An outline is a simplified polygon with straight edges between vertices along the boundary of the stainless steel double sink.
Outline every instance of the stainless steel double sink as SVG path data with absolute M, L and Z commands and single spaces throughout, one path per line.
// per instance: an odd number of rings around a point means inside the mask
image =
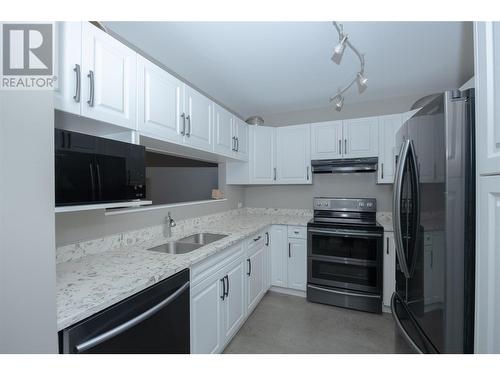
M 160 245 L 147 250 L 153 251 L 172 254 L 183 254 L 188 253 L 197 249 L 205 245 L 212 243 L 221 239 L 228 236 L 227 235 L 202 232 L 204 233 L 198 233 L 179 239 L 179 240 L 167 242 L 166 244 Z

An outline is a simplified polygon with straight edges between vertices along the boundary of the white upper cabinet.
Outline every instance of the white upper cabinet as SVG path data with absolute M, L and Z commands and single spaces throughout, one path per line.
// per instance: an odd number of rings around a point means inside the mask
M 388 183 L 392 184 L 394 181 L 395 171 L 396 149 L 395 145 L 396 133 L 402 125 L 402 115 L 400 114 L 384 116 L 379 117 L 379 135 L 378 139 L 379 143 L 378 151 L 378 172 L 377 183 Z
M 236 150 L 236 136 L 234 132 L 235 125 L 234 127 L 233 124 L 234 122 L 233 115 L 223 108 L 216 104 L 214 104 L 214 137 L 213 135 L 214 143 L 214 152 L 225 155 L 232 155 Z
M 82 98 L 81 95 L 81 85 L 82 73 L 81 68 L 82 26 L 82 22 L 56 22 L 58 41 L 58 67 L 59 71 L 57 77 L 58 88 L 54 92 L 54 105 L 56 109 L 75 114 L 80 115 Z
M 342 144 L 343 148 L 343 157 L 348 158 L 378 157 L 378 117 L 371 117 L 369 118 L 365 118 L 346 120 L 343 121 L 343 140 Z
M 474 22 L 475 56 L 475 67 L 476 127 L 476 137 L 480 142 L 477 148 L 477 164 L 478 172 L 483 175 L 500 173 L 500 22 Z
M 233 133 L 235 137 L 236 145 L 236 149 L 235 153 L 238 158 L 242 160 L 248 160 L 249 152 L 249 125 L 237 117 L 233 116 Z
M 276 154 L 277 182 L 282 184 L 295 183 L 302 183 L 306 184 L 312 182 L 310 162 L 311 161 L 310 152 L 310 128 L 308 124 L 303 125 L 280 127 L 276 129 Z
M 250 173 L 250 182 L 258 184 L 271 184 L 275 183 L 277 177 L 275 163 L 275 139 L 276 129 L 272 127 L 262 126 L 252 126 L 250 129 L 250 157 L 249 161 Z
M 342 121 L 328 121 L 330 122 L 315 123 L 310 125 L 311 129 L 311 160 L 331 159 L 342 158 L 342 148 L 341 144 L 342 140 Z
M 136 129 L 136 99 L 137 89 L 136 85 L 137 79 L 136 71 L 137 55 L 134 51 L 127 47 L 111 36 L 87 22 L 82 22 L 82 101 L 81 114 L 86 117 L 118 125 L 132 129 Z
M 183 104 L 183 83 L 159 67 L 142 57 L 138 55 L 138 130 L 143 134 L 147 136 L 178 143 L 182 141 L 181 131 L 182 121 L 182 115 L 181 111 Z
M 184 107 L 186 118 L 185 143 L 191 146 L 208 151 L 212 151 L 212 121 L 213 105 L 212 101 L 187 85 L 185 85 L 185 94 Z

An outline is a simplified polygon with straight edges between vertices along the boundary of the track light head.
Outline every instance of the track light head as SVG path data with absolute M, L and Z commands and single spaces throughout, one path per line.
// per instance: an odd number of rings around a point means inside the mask
M 335 46 L 333 54 L 331 58 L 332 61 L 339 65 L 342 59 L 342 58 L 345 48 L 348 36 L 346 34 L 342 35 L 341 35 L 339 43 Z
M 357 75 L 357 79 L 358 89 L 359 93 L 363 93 L 366 89 L 368 80 L 364 74 L 364 72 L 360 71 Z
M 335 106 L 336 111 L 341 111 L 344 103 L 344 98 L 343 96 L 339 94 L 338 96 L 337 94 Z

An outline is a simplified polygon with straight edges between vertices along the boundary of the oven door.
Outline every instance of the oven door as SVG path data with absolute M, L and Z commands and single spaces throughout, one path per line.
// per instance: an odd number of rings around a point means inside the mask
M 382 277 L 382 258 L 383 234 L 379 232 L 317 228 L 308 228 L 308 282 L 314 284 L 349 289 L 367 292 L 380 293 Z

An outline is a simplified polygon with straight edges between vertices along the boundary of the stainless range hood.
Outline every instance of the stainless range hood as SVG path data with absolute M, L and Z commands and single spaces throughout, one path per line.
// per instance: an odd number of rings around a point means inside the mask
M 366 173 L 377 172 L 378 158 L 373 158 L 342 159 L 312 160 L 311 164 L 313 173 Z

